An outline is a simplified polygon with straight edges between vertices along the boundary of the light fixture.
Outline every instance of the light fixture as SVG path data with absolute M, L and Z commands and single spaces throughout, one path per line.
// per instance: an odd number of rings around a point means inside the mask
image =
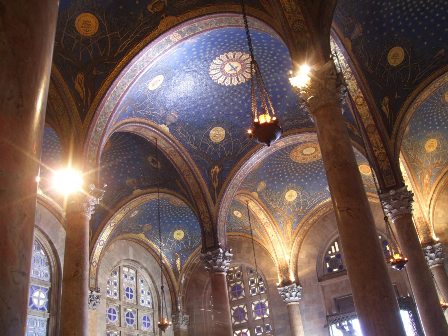
M 53 172 L 52 184 L 52 188 L 57 191 L 57 192 L 66 196 L 81 191 L 83 184 L 83 180 L 81 172 L 75 169 L 69 167 L 67 168 L 58 170 Z
M 310 77 L 311 68 L 307 63 L 300 65 L 299 69 L 297 73 L 294 77 L 290 77 L 289 80 L 291 85 L 296 88 L 300 89 L 304 87 L 309 83 L 311 78 Z
M 400 249 L 399 245 L 392 228 L 390 224 L 387 216 L 385 214 L 384 219 L 386 227 L 386 235 L 392 239 L 389 243 L 390 256 L 386 261 L 391 267 L 399 271 L 403 270 L 408 260 L 402 253 Z
M 157 217 L 158 225 L 159 247 L 159 252 L 160 272 L 161 294 L 160 300 L 161 300 L 160 316 L 157 324 L 159 329 L 164 333 L 173 323 L 168 319 L 168 315 L 165 292 L 163 273 L 163 265 L 162 242 L 161 226 L 160 213 L 160 169 L 159 158 L 158 141 L 156 137 L 155 141 L 156 149 L 155 157 L 157 162 L 157 176 L 156 174 L 157 182 Z
M 270 97 L 266 89 L 264 81 L 259 67 L 254 56 L 252 41 L 249 29 L 244 0 L 241 0 L 241 5 L 245 29 L 248 46 L 251 59 L 250 64 L 250 68 L 251 78 L 250 82 L 251 86 L 251 100 L 252 126 L 248 131 L 249 136 L 255 138 L 260 143 L 266 144 L 268 146 L 280 138 L 282 131 Z

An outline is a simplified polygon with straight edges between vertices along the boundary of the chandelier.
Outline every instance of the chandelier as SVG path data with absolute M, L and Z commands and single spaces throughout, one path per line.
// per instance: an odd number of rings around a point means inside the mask
M 161 304 L 160 315 L 159 320 L 157 324 L 159 329 L 164 332 L 173 324 L 168 318 L 167 306 L 166 302 L 164 282 L 163 275 L 163 265 L 162 242 L 161 226 L 160 213 L 160 171 L 159 156 L 158 143 L 157 138 L 155 140 L 156 150 L 157 172 L 157 217 L 158 225 L 159 247 L 160 275 L 161 291 Z
M 282 129 L 277 118 L 271 99 L 266 89 L 265 85 L 259 66 L 255 59 L 254 54 L 251 36 L 250 34 L 244 0 L 241 0 L 241 5 L 245 29 L 248 47 L 251 59 L 250 64 L 250 68 L 251 78 L 250 82 L 251 88 L 251 102 L 252 126 L 248 131 L 249 136 L 255 138 L 260 143 L 266 144 L 267 146 L 279 139 L 282 133 Z

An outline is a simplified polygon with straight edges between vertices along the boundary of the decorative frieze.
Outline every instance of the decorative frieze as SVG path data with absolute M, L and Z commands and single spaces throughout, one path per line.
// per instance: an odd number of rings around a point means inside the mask
M 280 295 L 285 303 L 289 304 L 290 303 L 298 303 L 302 298 L 302 288 L 299 284 L 293 283 L 292 284 L 277 288 Z
M 231 250 L 225 250 L 220 247 L 216 249 L 202 254 L 201 257 L 205 265 L 206 270 L 210 272 L 222 272 L 226 273 L 228 271 L 233 254 L 231 254 Z
M 413 193 L 405 186 L 398 189 L 393 189 L 386 193 L 381 194 L 380 197 L 381 203 L 386 214 L 392 221 L 397 217 L 407 214 L 412 214 Z
M 429 267 L 433 267 L 439 265 L 443 265 L 444 261 L 443 248 L 441 243 L 435 243 L 435 244 L 424 247 L 423 249 L 427 263 Z
M 91 289 L 89 293 L 88 303 L 89 309 L 94 310 L 96 310 L 100 303 L 101 294 L 100 293 L 100 289 L 98 288 L 94 289 Z

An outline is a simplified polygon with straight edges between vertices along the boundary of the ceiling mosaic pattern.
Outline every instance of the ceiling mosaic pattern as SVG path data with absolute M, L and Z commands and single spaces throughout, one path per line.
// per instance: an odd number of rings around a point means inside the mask
M 260 162 L 247 176 L 238 191 L 249 193 L 267 208 L 282 232 L 288 235 L 296 230 L 302 219 L 312 210 L 330 198 L 325 172 L 318 144 L 314 140 L 287 146 L 275 152 Z M 362 154 L 355 150 L 355 154 L 366 191 L 375 193 L 375 187 L 370 166 Z M 239 221 L 241 225 L 232 224 L 231 229 L 244 232 L 245 220 L 234 217 L 234 212 L 239 210 L 233 205 L 228 216 L 228 222 Z
M 38 192 L 47 195 L 57 202 L 61 203 L 63 199 L 53 188 L 52 183 L 53 171 L 60 168 L 64 164 L 63 160 L 64 158 L 62 145 L 59 136 L 54 129 L 46 125 L 44 128 L 41 157 L 41 161 L 39 177 L 40 177 Z
M 110 238 L 110 240 L 124 234 L 131 234 L 138 235 L 141 239 L 150 241 L 158 249 L 162 245 L 162 250 L 165 257 L 169 262 L 175 274 L 178 276 L 190 255 L 201 245 L 201 229 L 197 218 L 189 206 L 179 199 L 172 196 L 161 194 L 160 203 L 160 221 L 162 236 L 162 241 L 160 246 L 158 230 L 158 221 L 157 217 L 158 205 L 157 199 L 150 200 L 138 206 L 127 214 L 116 227 Z
M 179 0 L 175 1 L 157 0 L 134 0 L 130 1 L 112 0 L 94 0 L 90 1 L 80 0 L 64 0 L 60 2 L 55 44 L 54 62 L 61 72 L 75 99 L 83 120 L 98 91 L 119 62 L 142 40 L 161 26 L 177 23 L 178 17 L 197 8 L 217 5 L 215 0 Z M 257 8 L 263 8 L 257 0 L 247 0 L 248 5 Z M 239 4 L 239 0 L 227 0 L 219 3 L 219 5 Z
M 428 199 L 434 184 L 443 172 L 448 163 L 448 83 L 445 83 L 424 100 L 414 113 L 405 131 L 401 149 L 408 166 L 415 185 L 424 198 Z
M 381 111 L 386 122 L 391 130 L 394 122 L 401 107 L 411 92 L 435 71 L 442 68 L 448 64 L 448 41 L 446 37 L 448 33 L 448 5 L 447 1 L 431 0 L 423 1 L 411 0 L 397 0 L 393 1 L 381 0 L 368 1 L 340 0 L 337 5 L 334 21 L 342 33 L 341 39 L 347 49 L 353 54 L 361 68 L 362 74 L 368 82 L 377 105 Z
M 113 123 L 130 118 L 142 118 L 151 120 L 178 139 L 186 148 L 201 171 L 209 186 L 211 195 L 216 199 L 223 183 L 233 167 L 257 143 L 247 137 L 247 130 L 250 125 L 250 86 L 247 80 L 247 49 L 244 29 L 235 27 L 209 30 L 177 44 L 147 68 L 145 72 L 135 81 L 117 108 Z M 277 36 L 253 29 L 252 34 L 256 57 L 284 129 L 287 130 L 314 126 L 305 111 L 300 110 L 297 97 L 293 92 L 288 79 L 291 68 L 291 60 L 286 46 Z
M 170 190 L 187 197 L 187 193 L 183 181 L 170 161 L 160 152 L 158 161 L 155 146 L 140 136 L 131 133 L 119 132 L 113 134 L 106 145 L 102 153 L 100 171 L 100 185 L 106 185 L 105 189 L 106 191 L 100 206 L 97 209 L 92 219 L 91 225 L 94 232 L 107 214 L 111 214 L 108 210 L 113 208 L 127 197 L 141 193 L 146 190 L 156 188 L 158 183 L 160 188 Z M 158 167 L 161 169 L 158 176 Z

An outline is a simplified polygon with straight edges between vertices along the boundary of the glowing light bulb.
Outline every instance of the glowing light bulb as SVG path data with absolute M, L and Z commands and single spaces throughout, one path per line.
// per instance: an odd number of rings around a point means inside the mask
M 310 80 L 310 76 L 311 68 L 308 64 L 302 64 L 299 68 L 299 70 L 296 76 L 289 78 L 290 84 L 294 87 L 298 88 L 302 88 L 308 84 Z
M 64 195 L 68 195 L 82 190 L 83 180 L 82 176 L 80 172 L 72 168 L 65 168 L 67 169 L 62 169 L 54 172 L 52 183 L 52 187 L 59 193 Z

